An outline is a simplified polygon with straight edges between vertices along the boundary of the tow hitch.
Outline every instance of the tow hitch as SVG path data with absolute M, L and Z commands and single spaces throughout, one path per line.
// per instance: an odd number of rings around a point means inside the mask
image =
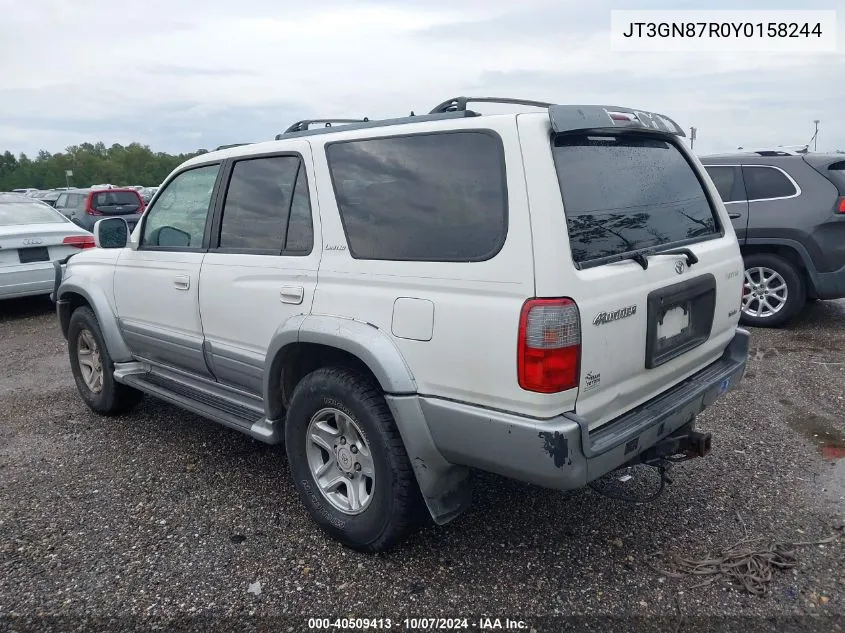
M 660 460 L 665 460 L 671 462 L 678 462 L 708 455 L 712 448 L 712 435 L 708 433 L 703 433 L 685 428 L 675 432 L 641 453 L 639 459 L 641 463 L 650 464 Z
M 711 433 L 704 433 L 693 430 L 692 424 L 688 424 L 658 442 L 644 451 L 637 457 L 621 468 L 627 468 L 640 464 L 657 469 L 659 476 L 659 486 L 655 492 L 645 497 L 636 497 L 621 493 L 615 493 L 598 486 L 596 482 L 591 482 L 587 485 L 600 494 L 613 499 L 640 504 L 652 501 L 661 495 L 665 487 L 673 482 L 669 474 L 670 468 L 676 463 L 699 457 L 703 457 L 711 453 L 712 441 Z M 627 479 L 631 479 L 630 475 L 626 475 Z M 621 481 L 627 480 L 622 477 Z

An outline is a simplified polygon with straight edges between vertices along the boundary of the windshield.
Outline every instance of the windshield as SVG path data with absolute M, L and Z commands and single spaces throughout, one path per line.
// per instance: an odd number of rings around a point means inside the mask
M 48 206 L 40 203 L 16 202 L 0 202 L 0 226 L 15 226 L 31 224 L 59 223 L 68 222 L 65 218 Z
M 636 250 L 681 242 L 693 241 L 718 234 L 718 224 L 702 185 L 691 165 L 671 142 L 652 137 L 624 135 L 593 136 L 568 135 L 555 138 L 553 153 L 563 199 L 573 256 L 576 263 L 598 260 Z

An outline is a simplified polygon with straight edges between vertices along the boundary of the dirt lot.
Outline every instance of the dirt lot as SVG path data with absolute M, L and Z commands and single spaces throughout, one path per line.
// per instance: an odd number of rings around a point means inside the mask
M 789 330 L 754 331 L 749 371 L 744 384 L 702 415 L 699 426 L 714 433 L 714 454 L 674 467 L 674 482 L 655 504 L 633 505 L 605 498 L 588 489 L 565 495 L 478 473 L 473 510 L 451 525 L 426 528 L 396 552 L 372 557 L 353 553 L 322 536 L 310 523 L 290 484 L 283 452 L 148 398 L 130 415 L 110 420 L 91 414 L 77 396 L 51 304 L 45 299 L 0 303 L 0 536 L 0 623 L 0 629 L 46 626 L 49 616 L 65 616 L 61 629 L 81 628 L 84 616 L 109 619 L 113 628 L 183 616 L 200 628 L 205 616 L 239 618 L 238 631 L 250 615 L 271 617 L 276 631 L 305 631 L 309 616 L 391 617 L 394 629 L 404 617 L 489 615 L 502 618 L 582 615 L 665 616 L 665 630 L 685 630 L 682 622 L 734 622 L 749 632 L 767 616 L 797 616 L 808 630 L 839 630 L 845 607 L 845 560 L 842 515 L 845 505 L 845 302 L 815 302 Z M 767 594 L 758 597 L 724 581 L 694 588 L 703 578 L 667 578 L 647 564 L 668 568 L 657 554 L 702 558 L 742 539 L 747 534 L 786 542 L 811 541 L 839 534 L 837 541 L 797 549 L 797 567 L 776 572 Z

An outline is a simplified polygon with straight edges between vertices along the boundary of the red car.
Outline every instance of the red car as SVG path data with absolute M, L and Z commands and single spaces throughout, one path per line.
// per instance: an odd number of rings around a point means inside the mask
M 79 189 L 62 192 L 56 202 L 55 208 L 81 227 L 91 231 L 96 221 L 108 216 L 121 216 L 126 220 L 131 231 L 139 220 L 144 210 L 145 204 L 138 191 L 130 188 L 112 188 L 110 189 Z

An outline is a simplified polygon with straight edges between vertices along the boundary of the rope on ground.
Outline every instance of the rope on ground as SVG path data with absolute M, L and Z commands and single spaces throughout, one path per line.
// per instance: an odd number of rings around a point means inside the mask
M 696 584 L 689 588 L 706 586 L 720 579 L 725 579 L 741 585 L 749 593 L 755 595 L 766 594 L 773 577 L 773 571 L 793 568 L 798 564 L 795 548 L 826 544 L 834 541 L 839 537 L 835 536 L 812 542 L 797 542 L 789 543 L 779 542 L 763 537 L 749 538 L 747 536 L 735 544 L 717 553 L 698 560 L 674 555 L 670 561 L 675 566 L 673 571 L 658 568 L 655 564 L 647 563 L 653 570 L 666 577 L 680 579 L 687 577 L 707 577 L 704 581 Z

